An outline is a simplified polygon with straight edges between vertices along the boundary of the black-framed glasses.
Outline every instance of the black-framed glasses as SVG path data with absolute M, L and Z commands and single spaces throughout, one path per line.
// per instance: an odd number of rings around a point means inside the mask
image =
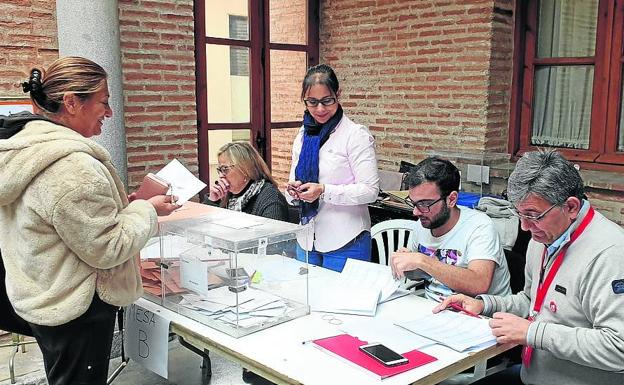
M 305 105 L 308 107 L 317 107 L 320 103 L 324 106 L 330 106 L 336 103 L 337 99 L 334 97 L 325 97 L 327 98 L 317 99 L 311 98 L 305 99 L 303 100 Z
M 534 222 L 538 222 L 546 216 L 554 207 L 558 206 L 558 204 L 554 204 L 540 214 L 536 216 L 523 214 L 517 211 L 518 210 L 514 207 L 515 208 L 508 207 L 508 210 L 514 215 L 520 218 L 521 219 L 523 219 Z
M 420 200 L 416 202 L 414 202 L 409 196 L 404 199 L 404 200 L 407 205 L 413 209 L 414 208 L 418 208 L 418 210 L 422 213 L 426 213 L 430 212 L 432 206 L 438 202 L 443 200 L 447 197 L 443 196 L 435 200 Z
M 216 167 L 216 172 L 224 176 L 228 174 L 230 170 L 234 168 L 236 166 L 232 164 L 233 165 L 220 165 Z

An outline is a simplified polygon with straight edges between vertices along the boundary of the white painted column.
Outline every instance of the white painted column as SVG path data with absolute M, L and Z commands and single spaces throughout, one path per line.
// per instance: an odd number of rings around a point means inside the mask
M 59 56 L 79 56 L 87 58 L 101 65 L 108 72 L 108 83 L 110 95 L 110 104 L 113 111 L 113 117 L 105 121 L 101 134 L 93 139 L 103 146 L 111 153 L 112 161 L 122 179 L 127 187 L 127 173 L 126 140 L 123 111 L 123 94 L 118 5 L 118 0 L 56 0 Z

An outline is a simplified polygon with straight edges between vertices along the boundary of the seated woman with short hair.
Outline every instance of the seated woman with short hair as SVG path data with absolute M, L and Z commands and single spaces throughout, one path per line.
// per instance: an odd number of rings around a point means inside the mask
M 285 198 L 277 188 L 276 184 L 266 164 L 256 149 L 247 142 L 232 142 L 221 147 L 218 152 L 218 165 L 217 170 L 219 177 L 210 187 L 210 193 L 205 197 L 204 203 L 243 212 L 250 214 L 283 221 L 288 221 L 288 206 Z

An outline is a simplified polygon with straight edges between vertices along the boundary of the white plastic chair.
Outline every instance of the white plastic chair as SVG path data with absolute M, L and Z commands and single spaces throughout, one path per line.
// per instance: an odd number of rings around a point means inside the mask
M 409 247 L 411 244 L 414 236 L 416 221 L 401 219 L 394 219 L 381 222 L 374 225 L 371 229 L 371 236 L 376 242 L 379 258 L 379 264 L 386 265 L 388 264 L 388 258 L 391 253 L 403 247 Z

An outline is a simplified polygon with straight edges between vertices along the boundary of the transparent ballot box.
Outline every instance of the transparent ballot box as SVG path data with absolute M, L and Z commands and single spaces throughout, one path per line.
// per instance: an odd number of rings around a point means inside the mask
M 215 208 L 209 213 L 196 217 L 160 223 L 158 241 L 147 246 L 152 252 L 142 251 L 142 273 L 145 297 L 181 314 L 235 337 L 240 337 L 292 319 L 308 314 L 308 275 L 307 258 L 303 261 L 296 260 L 297 237 L 304 240 L 308 231 L 306 227 L 229 210 Z M 146 273 L 145 266 L 153 268 L 154 274 Z M 161 254 L 158 260 L 154 261 L 155 254 Z

